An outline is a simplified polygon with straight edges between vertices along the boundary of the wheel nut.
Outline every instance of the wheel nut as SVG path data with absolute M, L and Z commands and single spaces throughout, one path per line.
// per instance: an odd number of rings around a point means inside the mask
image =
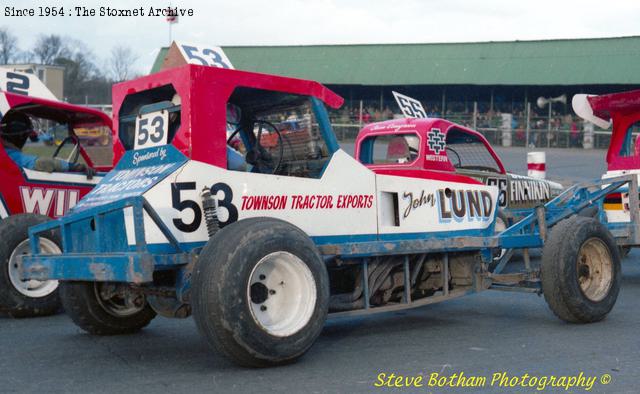
M 272 289 L 270 291 L 269 289 L 269 294 L 272 295 L 276 294 L 276 291 Z
M 261 305 L 260 308 L 260 310 L 264 312 L 265 310 L 266 312 L 267 308 L 265 305 Z
M 259 274 L 259 279 L 261 280 L 265 280 L 266 278 L 267 277 L 263 274 L 261 274 L 260 276 Z

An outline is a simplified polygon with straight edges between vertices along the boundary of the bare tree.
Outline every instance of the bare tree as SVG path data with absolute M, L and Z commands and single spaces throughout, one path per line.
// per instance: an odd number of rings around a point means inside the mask
M 40 35 L 33 50 L 33 54 L 41 64 L 45 64 L 47 65 L 54 64 L 58 58 L 67 57 L 69 56 L 68 50 L 62 37 L 57 35 L 48 35 L 50 36 Z
M 17 54 L 17 39 L 5 26 L 0 29 L 0 64 L 8 64 L 10 61 L 14 60 Z
M 111 53 L 111 58 L 109 61 L 109 65 L 115 81 L 121 81 L 129 79 L 135 72 L 133 66 L 137 59 L 137 57 L 129 47 L 119 45 L 112 48 Z
M 31 63 L 35 61 L 34 55 L 31 51 L 27 51 L 17 50 L 15 56 L 13 56 L 12 61 L 16 63 Z

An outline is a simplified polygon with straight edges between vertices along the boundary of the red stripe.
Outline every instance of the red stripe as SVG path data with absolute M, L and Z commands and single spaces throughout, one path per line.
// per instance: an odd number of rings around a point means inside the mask
M 528 163 L 528 170 L 546 171 L 546 168 L 544 163 Z

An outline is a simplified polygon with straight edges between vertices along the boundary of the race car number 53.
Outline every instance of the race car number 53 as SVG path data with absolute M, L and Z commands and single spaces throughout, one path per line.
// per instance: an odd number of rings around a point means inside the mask
M 233 69 L 233 66 L 224 52 L 221 47 L 203 47 L 192 45 L 179 44 L 179 47 L 185 59 L 188 63 L 229 69 Z
M 178 230 L 186 233 L 190 233 L 196 231 L 202 223 L 203 213 L 199 205 L 193 200 L 182 198 L 182 191 L 196 191 L 196 182 L 177 182 L 171 184 L 172 190 L 172 204 L 173 208 L 180 212 L 187 211 L 192 211 L 192 219 L 185 222 L 182 217 L 173 219 L 173 224 Z M 219 217 L 219 226 L 223 227 L 238 220 L 238 208 L 232 203 L 233 197 L 233 192 L 231 188 L 228 184 L 221 182 L 213 184 L 210 189 L 212 194 L 218 201 L 219 216 L 222 212 L 223 217 Z
M 167 143 L 168 133 L 168 112 L 164 110 L 141 115 L 136 118 L 136 128 L 134 149 L 140 149 L 164 145 Z

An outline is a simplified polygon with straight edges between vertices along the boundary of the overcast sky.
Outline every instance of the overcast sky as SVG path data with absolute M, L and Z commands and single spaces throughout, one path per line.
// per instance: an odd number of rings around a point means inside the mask
M 194 8 L 194 17 L 181 17 L 179 23 L 173 26 L 173 38 L 181 41 L 217 45 L 343 44 L 360 43 L 454 42 L 602 37 L 640 35 L 640 0 L 479 0 L 392 0 L 240 0 L 218 1 L 174 0 L 170 4 L 183 8 Z M 104 64 L 112 47 L 116 44 L 130 45 L 139 55 L 137 66 L 140 72 L 148 72 L 159 47 L 168 45 L 169 27 L 163 17 L 84 17 L 68 16 L 68 11 L 77 6 L 95 8 L 98 13 L 101 6 L 128 9 L 143 7 L 146 16 L 149 7 L 166 7 L 170 1 L 106 0 L 102 1 L 62 0 L 3 0 L 0 18 L 0 26 L 8 26 L 19 38 L 19 44 L 22 49 L 30 48 L 40 34 L 60 34 L 82 39 L 92 50 L 99 65 Z M 5 17 L 5 6 L 35 8 L 48 5 L 64 6 L 65 17 Z

